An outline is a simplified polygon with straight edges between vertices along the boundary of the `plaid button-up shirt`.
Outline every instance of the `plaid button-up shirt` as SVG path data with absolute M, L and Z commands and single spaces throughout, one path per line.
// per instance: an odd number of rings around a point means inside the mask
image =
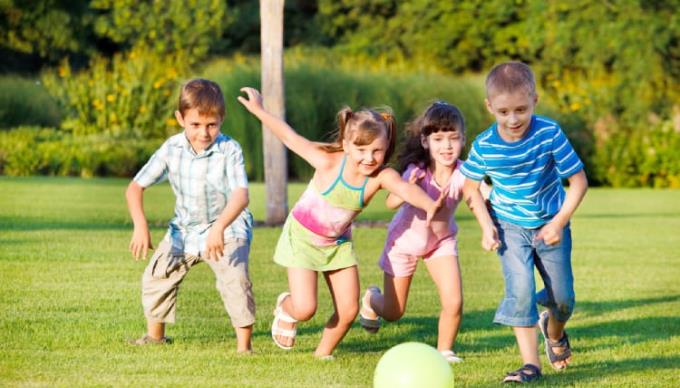
M 135 177 L 134 181 L 145 188 L 168 179 L 176 197 L 175 215 L 169 224 L 168 232 L 173 252 L 197 255 L 205 252 L 208 231 L 224 209 L 233 191 L 238 188 L 247 188 L 247 179 L 241 147 L 235 140 L 223 134 L 219 134 L 215 142 L 200 154 L 195 153 L 184 133 L 180 133 L 169 138 L 153 155 Z M 224 239 L 239 238 L 251 240 L 253 220 L 252 215 L 248 209 L 244 209 L 241 213 L 224 231 Z

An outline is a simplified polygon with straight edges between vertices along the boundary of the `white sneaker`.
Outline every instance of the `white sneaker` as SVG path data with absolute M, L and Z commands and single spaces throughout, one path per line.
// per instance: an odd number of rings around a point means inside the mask
M 447 362 L 452 363 L 458 363 L 463 362 L 463 359 L 457 356 L 454 352 L 450 350 L 445 350 L 447 351 L 442 351 L 440 352 Z

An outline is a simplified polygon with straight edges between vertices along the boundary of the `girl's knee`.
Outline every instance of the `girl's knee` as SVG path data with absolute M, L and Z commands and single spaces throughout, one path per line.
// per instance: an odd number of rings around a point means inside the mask
M 449 316 L 453 316 L 457 317 L 462 315 L 463 306 L 463 302 L 461 298 L 449 298 L 441 303 L 442 307 L 442 314 Z
M 396 321 L 398 320 L 404 315 L 405 309 L 400 308 L 398 307 L 394 307 L 396 308 L 389 309 L 385 308 L 383 312 L 382 318 L 387 321 Z
M 316 304 L 303 304 L 301 305 L 294 305 L 293 310 L 290 314 L 293 318 L 299 321 L 306 321 L 311 319 L 315 315 L 316 309 Z

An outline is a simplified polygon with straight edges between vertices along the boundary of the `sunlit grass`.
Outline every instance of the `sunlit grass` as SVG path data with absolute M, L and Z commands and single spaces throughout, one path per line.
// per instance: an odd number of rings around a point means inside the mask
M 168 329 L 176 343 L 168 347 L 130 348 L 124 339 L 142 334 L 145 328 L 140 303 L 140 279 L 145 264 L 133 261 L 126 250 L 132 230 L 123 197 L 127 180 L 52 178 L 0 178 L 0 385 L 84 386 L 370 386 L 376 363 L 387 348 L 408 340 L 436 344 L 438 301 L 435 288 L 421 265 L 414 280 L 406 316 L 398 323 L 387 324 L 373 337 L 355 325 L 337 350 L 335 362 L 317 362 L 311 355 L 332 307 L 323 284 L 318 312 L 312 320 L 300 325 L 297 347 L 289 353 L 279 349 L 270 341 L 271 312 L 276 295 L 286 287 L 285 272 L 270 260 L 280 229 L 256 228 L 250 261 L 258 309 L 254 341 L 256 354 L 248 358 L 235 354 L 235 337 L 214 285 L 214 277 L 205 264 L 193 269 L 183 284 L 178 303 L 178 322 Z M 680 383 L 677 368 L 680 363 L 680 236 L 680 191 L 591 189 L 573 221 L 577 309 L 568 327 L 576 357 L 567 372 L 556 373 L 544 364 L 544 385 L 605 386 L 676 386 Z M 479 249 L 479 229 L 464 206 L 459 212 L 461 265 L 463 270 L 465 314 L 456 349 L 466 362 L 453 366 L 457 386 L 496 386 L 505 372 L 521 364 L 510 330 L 490 323 L 502 292 L 502 280 L 496 256 Z M 363 287 L 383 279 L 376 262 L 385 238 L 385 228 L 357 228 L 354 233 Z M 154 241 L 161 239 L 175 202 L 168 185 L 150 188 L 144 199 Z M 264 219 L 264 192 L 261 184 L 251 184 L 251 206 L 257 220 Z M 382 205 L 378 197 L 362 215 L 362 220 L 388 220 L 391 214 Z M 289 196 L 291 204 L 305 186 L 291 183 Z

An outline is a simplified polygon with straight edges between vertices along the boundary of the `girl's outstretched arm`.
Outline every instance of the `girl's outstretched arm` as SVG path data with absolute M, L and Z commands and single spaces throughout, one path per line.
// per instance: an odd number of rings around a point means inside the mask
M 385 201 L 386 206 L 390 209 L 396 209 L 404 203 L 404 199 L 398 195 L 394 193 L 390 192 L 387 197 Z M 408 182 L 412 184 L 416 184 L 418 180 L 422 179 L 426 175 L 424 171 L 418 168 L 412 169 L 408 179 Z
M 416 185 L 403 180 L 399 174 L 392 168 L 385 168 L 379 173 L 378 177 L 381 187 L 386 189 L 391 193 L 399 193 L 399 197 L 410 204 L 427 212 L 427 225 L 432 220 L 437 210 L 441 207 L 448 192 L 447 189 L 443 191 L 441 196 L 437 201 L 433 201 L 426 192 Z
M 326 151 L 320 148 L 319 143 L 312 142 L 300 135 L 284 121 L 268 112 L 264 108 L 261 94 L 256 89 L 247 87 L 239 89 L 246 94 L 247 98 L 240 96 L 237 97 L 238 101 L 245 106 L 247 110 L 257 117 L 277 138 L 283 142 L 285 146 L 308 162 L 314 169 L 326 168 L 330 160 Z

